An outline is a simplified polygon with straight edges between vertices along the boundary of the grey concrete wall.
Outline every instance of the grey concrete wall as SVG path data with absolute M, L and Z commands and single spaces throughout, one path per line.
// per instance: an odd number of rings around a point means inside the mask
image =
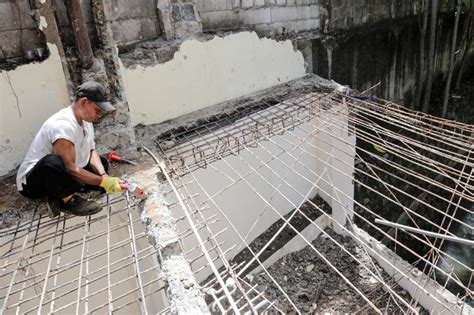
M 36 23 L 32 15 L 33 11 L 28 0 L 0 0 L 0 60 L 14 58 L 23 56 L 25 51 L 47 46 L 42 34 L 37 29 Z M 119 45 L 137 41 L 156 38 L 162 36 L 156 8 L 156 0 L 106 0 L 110 11 L 110 20 L 115 40 Z M 75 45 L 64 1 L 57 0 L 53 2 L 56 7 L 56 18 L 66 47 Z M 80 0 L 84 13 L 90 37 L 93 45 L 96 45 L 98 40 L 96 34 L 90 0 Z
M 366 24 L 356 28 L 346 29 L 339 29 L 319 38 L 311 40 L 312 53 L 310 57 L 314 73 L 323 77 L 332 79 L 339 83 L 349 86 L 360 91 L 364 91 L 380 82 L 379 86 L 372 90 L 371 93 L 385 99 L 410 105 L 413 98 L 414 90 L 417 83 L 416 74 L 419 57 L 420 30 L 417 15 L 413 17 L 395 21 L 386 21 L 373 24 Z M 451 41 L 453 33 L 454 14 L 450 12 L 439 14 L 435 62 L 435 81 L 434 93 L 438 90 L 442 91 L 449 65 L 449 57 Z M 425 57 L 428 52 L 428 44 L 425 44 Z M 474 56 L 474 52 L 472 50 L 469 55 Z M 461 19 L 466 17 L 462 14 Z
M 319 4 L 320 0 L 197 0 L 197 8 L 200 14 L 204 31 L 230 30 L 237 29 L 244 27 L 250 29 L 263 33 L 276 34 L 294 31 L 299 32 L 319 29 L 320 25 L 320 11 Z
M 156 0 L 136 0 L 132 1 L 122 0 L 107 0 L 106 3 L 109 10 L 109 17 L 115 41 L 119 44 L 124 44 L 141 40 L 155 38 L 161 35 L 156 7 Z M 63 1 L 55 1 L 57 8 L 56 12 L 58 20 L 58 23 L 61 27 L 66 45 L 73 45 L 73 39 L 68 18 L 66 9 Z M 93 44 L 98 40 L 95 31 L 93 15 L 90 0 L 80 0 L 83 9 L 91 40 Z
M 418 14 L 420 10 L 420 2 L 411 0 L 321 0 L 321 19 L 326 31 L 338 29 L 345 29 L 366 24 L 369 24 L 392 19 L 396 19 L 414 16 Z M 440 10 L 443 12 L 454 9 L 455 1 L 451 0 L 440 1 Z
M 339 29 L 349 29 L 367 24 L 394 19 L 412 17 L 420 11 L 418 1 L 411 0 L 255 0 L 195 0 L 202 23 L 204 32 L 244 29 L 250 29 L 269 36 L 322 29 L 326 32 Z M 157 8 L 157 0 L 106 0 L 115 41 L 120 45 L 160 37 L 162 33 Z M 0 58 L 9 58 L 22 56 L 25 50 L 33 49 L 44 45 L 41 35 L 36 30 L 28 0 L 0 0 Z M 66 47 L 73 46 L 73 38 L 64 2 L 60 0 L 55 0 L 56 14 Z M 83 8 L 93 45 L 97 44 L 97 40 L 90 0 L 80 0 Z M 442 11 L 451 10 L 454 6 L 454 0 L 441 1 Z
M 161 31 L 157 11 L 157 0 L 107 0 L 106 2 L 108 6 L 110 15 L 109 15 L 114 38 L 117 44 L 124 44 L 137 41 L 155 38 L 161 36 Z
M 0 60 L 5 59 L 22 56 L 24 55 L 24 51 L 46 46 L 46 42 L 37 29 L 35 21 L 28 13 L 32 11 L 27 0 L 17 1 L 0 0 Z

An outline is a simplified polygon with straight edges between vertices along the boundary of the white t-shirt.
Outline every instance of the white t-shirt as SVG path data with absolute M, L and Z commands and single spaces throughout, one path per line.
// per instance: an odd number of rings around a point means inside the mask
M 45 156 L 53 153 L 53 144 L 59 139 L 64 139 L 73 143 L 75 148 L 75 164 L 79 167 L 83 168 L 89 163 L 90 155 L 90 151 L 95 149 L 94 134 L 93 124 L 83 120 L 83 127 L 78 123 L 71 106 L 61 110 L 49 118 L 42 126 L 31 144 L 24 160 L 21 165 L 17 174 L 17 187 L 19 191 L 23 190 L 22 184 L 26 184 L 26 176 L 30 170 L 34 167 L 39 160 Z

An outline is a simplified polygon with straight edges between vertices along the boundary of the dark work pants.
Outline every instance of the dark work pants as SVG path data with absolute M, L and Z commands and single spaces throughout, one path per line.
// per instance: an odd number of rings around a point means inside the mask
M 60 156 L 53 154 L 49 154 L 40 159 L 37 163 L 27 175 L 26 180 L 27 185 L 23 184 L 23 190 L 19 193 L 31 199 L 35 199 L 47 197 L 50 198 L 63 198 L 85 189 L 93 189 L 98 187 L 83 184 L 72 177 L 67 171 L 64 163 Z M 106 172 L 108 172 L 108 160 L 102 157 L 101 158 L 102 163 Z M 94 173 L 94 172 L 88 164 L 84 169 Z

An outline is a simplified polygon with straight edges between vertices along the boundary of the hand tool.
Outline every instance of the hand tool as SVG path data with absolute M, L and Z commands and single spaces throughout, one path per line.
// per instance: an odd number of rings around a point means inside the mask
M 126 190 L 130 192 L 133 196 L 142 200 L 146 199 L 147 197 L 147 195 L 145 191 L 140 187 L 136 184 L 132 183 L 120 183 L 120 188 L 121 186 L 122 190 Z
M 114 161 L 128 163 L 128 164 L 137 165 L 137 163 L 126 159 L 116 154 L 115 151 L 113 151 L 109 154 L 108 161 L 110 162 Z

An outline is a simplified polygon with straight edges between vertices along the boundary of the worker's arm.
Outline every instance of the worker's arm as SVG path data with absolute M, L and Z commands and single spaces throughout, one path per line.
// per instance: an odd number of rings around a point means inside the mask
M 96 150 L 91 150 L 91 156 L 89 164 L 92 169 L 93 170 L 94 170 L 96 174 L 103 175 L 107 175 L 104 167 L 102 163 L 101 159 L 99 155 Z
M 59 139 L 53 143 L 53 152 L 61 157 L 69 174 L 82 183 L 96 186 L 100 185 L 102 181 L 102 177 L 77 166 L 75 163 L 75 148 L 73 143 L 67 140 L 63 139 Z M 100 157 L 99 162 L 100 164 Z M 102 168 L 103 171 L 103 165 Z

